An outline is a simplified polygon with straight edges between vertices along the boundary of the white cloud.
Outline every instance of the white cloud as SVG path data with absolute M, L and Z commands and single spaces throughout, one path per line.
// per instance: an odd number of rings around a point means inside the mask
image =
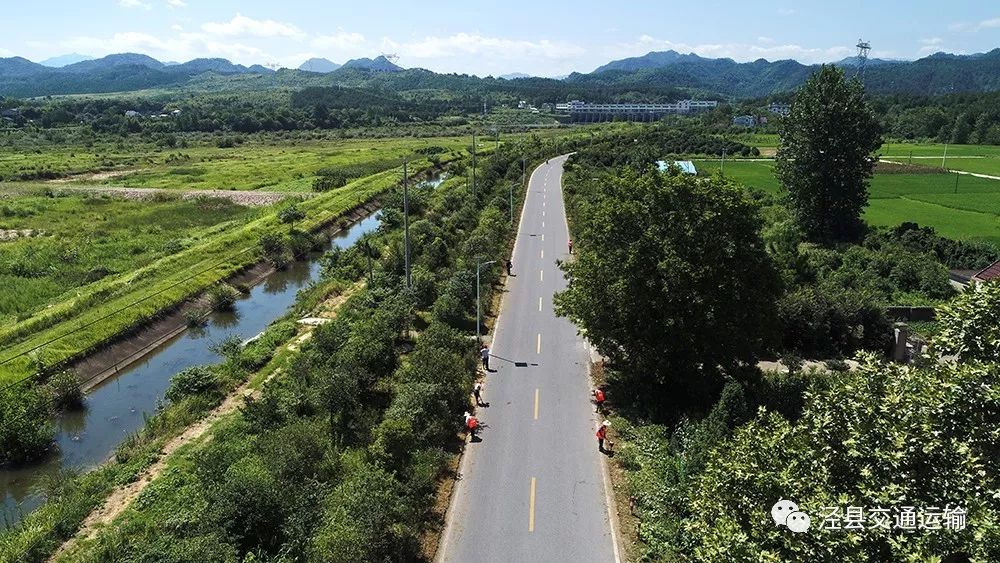
M 0 56 L 4 57 L 8 57 L 13 56 L 13 52 L 8 50 L 1 47 L 0 48 Z
M 329 35 L 317 35 L 311 42 L 312 46 L 321 49 L 335 49 L 340 50 L 353 48 L 365 44 L 366 40 L 363 34 L 351 32 L 346 32 L 338 30 L 335 34 Z
M 792 8 L 781 8 L 777 10 L 778 15 L 787 16 L 792 15 L 797 13 L 797 10 Z
M 585 53 L 584 48 L 572 43 L 542 39 L 534 41 L 510 39 L 466 33 L 457 33 L 446 37 L 429 36 L 416 41 L 399 43 L 387 38 L 383 39 L 383 47 L 403 54 L 406 58 L 425 59 L 453 58 L 468 55 L 498 59 L 514 60 L 532 58 L 541 58 L 553 60 L 567 60 Z
M 991 29 L 1000 28 L 1000 17 L 982 20 L 975 23 L 963 22 L 959 22 L 951 24 L 948 29 L 952 31 L 977 32 L 986 29 Z
M 1000 18 L 994 18 L 990 19 L 984 20 L 977 24 L 976 30 L 1000 28 Z
M 804 47 L 796 44 L 775 44 L 757 39 L 759 44 L 731 43 L 690 44 L 655 38 L 644 34 L 636 42 L 616 45 L 607 50 L 607 57 L 612 58 L 619 58 L 642 55 L 650 51 L 674 50 L 683 53 L 692 52 L 704 57 L 715 58 L 729 58 L 741 62 L 751 61 L 761 58 L 771 60 L 794 59 L 805 64 L 836 61 L 854 54 L 854 49 L 846 46 L 837 46 L 825 48 Z
M 248 35 L 258 37 L 283 37 L 300 38 L 305 34 L 292 24 L 271 20 L 257 20 L 237 13 L 229 22 L 209 22 L 202 24 L 201 29 L 206 32 L 215 35 L 230 36 Z
M 144 2 L 141 0 L 119 0 L 118 2 L 119 6 L 126 8 L 142 8 L 146 10 L 150 10 L 152 6 L 148 3 Z
M 775 42 L 773 38 L 765 36 L 760 36 L 757 38 L 757 42 L 760 43 L 771 44 Z
M 939 37 L 934 37 L 930 38 L 920 39 L 921 44 L 930 46 L 935 45 L 939 45 L 943 43 L 943 39 Z
M 166 0 L 167 6 L 172 9 L 179 8 L 183 8 L 187 7 L 187 3 L 183 0 Z

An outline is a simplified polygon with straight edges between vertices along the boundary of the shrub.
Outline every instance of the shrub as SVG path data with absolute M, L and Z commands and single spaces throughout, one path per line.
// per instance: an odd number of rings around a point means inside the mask
M 46 397 L 36 389 L 22 386 L 0 391 L 0 466 L 9 463 L 17 464 L 32 460 L 42 455 L 51 446 L 54 435 L 54 429 L 49 417 L 49 410 Z
M 51 377 L 45 385 L 51 397 L 51 401 L 53 408 L 61 410 L 66 409 L 72 410 L 82 408 L 84 399 L 79 379 L 76 373 L 67 370 L 58 372 Z
M 216 311 L 229 311 L 233 310 L 236 301 L 240 296 L 239 291 L 227 284 L 223 283 L 210 288 L 207 293 L 208 300 L 211 308 Z
M 165 394 L 166 398 L 173 402 L 177 402 L 187 397 L 199 394 L 218 390 L 219 382 L 216 374 L 213 369 L 207 366 L 196 366 L 182 371 L 171 378 L 170 384 Z

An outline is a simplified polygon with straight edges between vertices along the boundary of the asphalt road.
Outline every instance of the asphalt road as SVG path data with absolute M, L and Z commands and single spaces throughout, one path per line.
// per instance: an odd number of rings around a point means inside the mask
M 567 257 L 568 234 L 561 190 L 562 166 L 566 157 L 560 157 L 538 167 L 531 175 L 512 260 L 514 277 L 509 277 L 492 341 L 491 371 L 484 381 L 483 399 L 491 406 L 478 409 L 477 416 L 483 424 L 479 442 L 467 444 L 437 561 L 452 562 L 612 562 L 616 560 L 607 506 L 602 461 L 594 434 L 598 422 L 591 402 L 587 369 L 590 353 L 571 322 L 554 314 L 552 297 L 567 285 L 556 262 Z M 529 364 L 518 368 L 514 362 Z

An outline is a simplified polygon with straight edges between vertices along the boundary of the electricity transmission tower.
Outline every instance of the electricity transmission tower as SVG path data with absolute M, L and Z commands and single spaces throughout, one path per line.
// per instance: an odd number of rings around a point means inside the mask
M 856 75 L 863 83 L 868 56 L 871 50 L 871 43 L 863 40 L 864 39 L 859 39 L 856 46 L 858 50 L 857 53 L 857 62 Z

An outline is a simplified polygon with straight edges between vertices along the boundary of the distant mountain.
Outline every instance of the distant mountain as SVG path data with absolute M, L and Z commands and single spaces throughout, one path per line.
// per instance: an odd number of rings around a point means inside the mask
M 374 59 L 362 58 L 350 60 L 340 67 L 343 69 L 361 69 L 379 72 L 399 72 L 405 69 L 388 60 L 385 56 L 380 56 Z
M 768 61 L 763 59 L 740 64 L 728 58 L 720 59 L 703 58 L 693 54 L 683 55 L 673 51 L 664 51 L 609 63 L 588 74 L 575 73 L 566 78 L 567 82 L 590 87 L 608 86 L 644 88 L 653 87 L 673 87 L 737 98 L 761 97 L 794 90 L 810 75 L 818 69 L 820 65 L 805 65 L 793 60 Z M 868 92 L 884 94 L 909 94 L 932 95 L 960 92 L 1000 91 L 1000 48 L 989 52 L 972 55 L 937 54 L 914 61 L 896 61 L 878 60 L 870 61 L 865 74 L 865 84 Z M 837 64 L 849 68 L 857 65 L 847 63 L 848 59 Z
M 274 71 L 258 65 L 249 68 L 220 58 L 208 58 L 196 59 L 180 64 L 167 65 L 149 56 L 132 53 L 124 53 L 75 63 L 59 68 L 47 67 L 19 57 L 0 59 L 0 95 L 19 96 L 25 97 L 60 94 L 119 92 L 131 91 L 186 82 L 196 76 L 207 73 L 230 75 L 254 73 L 259 74 L 274 74 Z
M 76 53 L 72 53 L 53 57 L 40 61 L 40 64 L 47 67 L 60 68 L 72 64 L 85 61 L 93 60 L 93 57 Z
M 241 74 L 250 72 L 248 68 L 242 65 L 234 64 L 226 59 L 218 58 L 199 58 L 168 68 L 172 72 L 183 72 L 189 74 L 199 74 L 203 72 L 214 72 L 220 74 Z
M 628 71 L 634 71 L 651 68 L 658 68 L 679 63 L 697 63 L 710 60 L 699 56 L 693 53 L 687 54 L 681 54 L 672 50 L 660 52 L 651 52 L 639 57 L 634 57 L 613 61 L 595 69 L 592 73 L 599 73 L 611 70 Z M 731 59 L 715 59 L 733 62 Z
M 910 62 L 903 60 L 894 60 L 874 58 L 869 58 L 866 62 L 866 67 L 880 66 L 886 64 L 893 64 Z M 832 64 L 842 67 L 855 67 L 858 65 L 858 61 L 857 57 L 847 57 Z
M 326 73 L 333 72 L 342 66 L 324 58 L 311 58 L 303 63 L 297 68 L 300 70 L 319 73 Z
M 516 73 L 511 73 L 498 76 L 500 78 L 508 80 L 514 80 L 518 79 L 531 78 L 532 75 L 527 74 L 518 72 L 514 72 Z
M 0 77 L 25 77 L 47 72 L 49 68 L 21 57 L 12 57 L 10 58 L 0 58 Z
M 146 55 L 133 53 L 126 53 L 109 55 L 102 58 L 83 61 L 68 65 L 62 68 L 63 71 L 78 73 L 85 73 L 109 69 L 110 68 L 126 66 L 139 66 L 154 69 L 161 69 L 166 66 L 159 61 Z

